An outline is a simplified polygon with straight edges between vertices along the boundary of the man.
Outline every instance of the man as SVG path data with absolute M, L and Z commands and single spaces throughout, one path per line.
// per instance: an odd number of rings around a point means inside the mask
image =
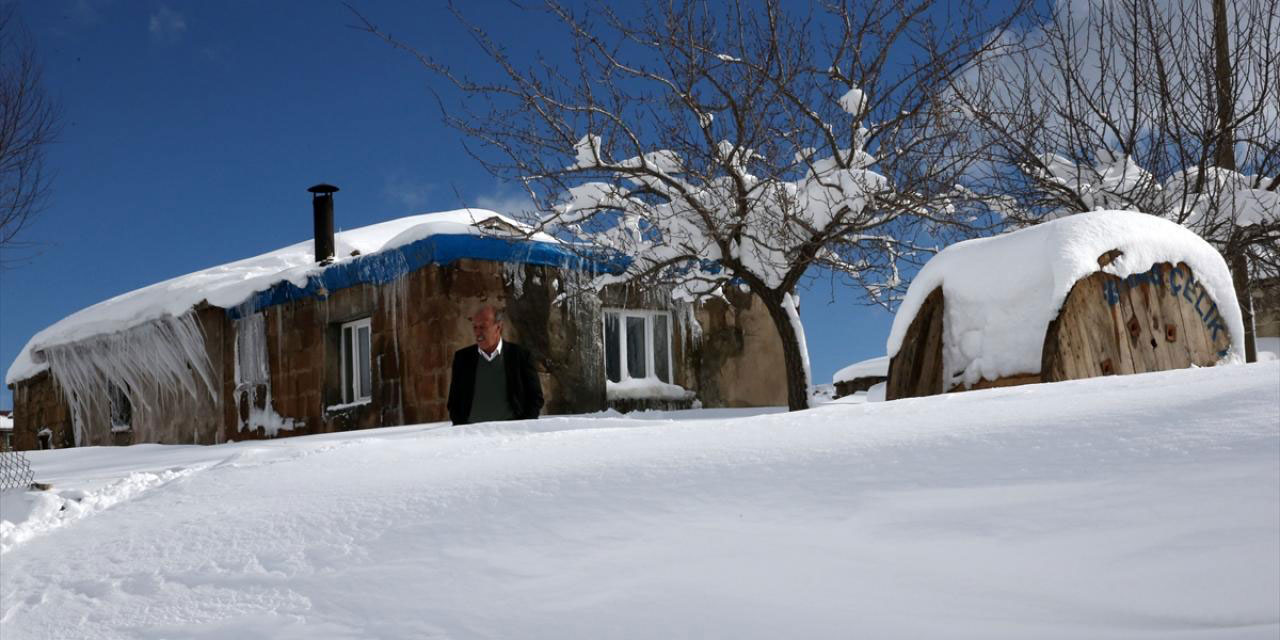
M 518 344 L 502 341 L 502 316 L 493 306 L 485 305 L 472 316 L 472 323 L 476 345 L 461 349 L 454 353 L 448 403 L 449 418 L 456 425 L 480 422 L 537 418 L 544 402 L 540 381 L 529 352 Z

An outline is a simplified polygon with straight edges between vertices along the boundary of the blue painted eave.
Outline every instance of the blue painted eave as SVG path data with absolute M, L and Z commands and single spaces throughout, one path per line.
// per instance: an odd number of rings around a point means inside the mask
M 620 273 L 626 266 L 625 257 L 602 254 L 595 258 L 588 258 L 563 245 L 535 241 L 463 234 L 438 234 L 392 249 L 336 263 L 309 277 L 305 285 L 301 287 L 287 281 L 277 283 L 268 289 L 257 293 L 244 303 L 227 311 L 234 318 L 255 313 L 265 308 L 304 298 L 325 298 L 332 292 L 363 284 L 386 284 L 428 265 L 447 265 L 462 259 L 537 265 L 599 273 Z

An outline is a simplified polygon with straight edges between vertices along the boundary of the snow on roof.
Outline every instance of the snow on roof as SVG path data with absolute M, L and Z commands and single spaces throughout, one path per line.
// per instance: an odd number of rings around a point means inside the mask
M 14 428 L 14 420 L 11 416 L 0 415 L 0 431 L 12 431 Z
M 1154 264 L 1185 262 L 1216 304 L 1231 336 L 1233 359 L 1243 353 L 1243 325 L 1229 271 L 1220 253 L 1190 230 L 1167 219 L 1131 211 L 1108 210 L 1076 214 L 996 237 L 965 241 L 946 248 L 927 263 L 913 280 L 894 320 L 886 349 L 890 357 L 896 355 L 914 318 L 927 296 L 940 285 L 944 291 L 943 362 L 948 379 L 960 374 L 968 386 L 983 378 L 993 380 L 1007 375 L 1040 372 L 1044 335 L 1076 281 L 1100 270 L 1122 278 L 1149 270 Z M 1104 268 L 1099 268 L 1097 257 L 1115 248 L 1124 253 Z
M 835 373 L 832 380 L 833 384 L 865 377 L 887 377 L 890 361 L 890 357 L 886 355 L 861 361 L 848 365 Z
M 356 261 L 355 252 L 363 257 L 402 247 L 432 236 L 487 236 L 512 237 L 514 232 L 528 232 L 530 228 L 495 212 L 482 209 L 461 209 L 450 211 L 415 215 L 335 233 L 335 260 L 329 265 L 321 265 L 315 262 L 313 240 L 309 239 L 268 253 L 198 271 L 125 293 L 76 312 L 41 331 L 31 338 L 10 367 L 5 378 L 6 385 L 31 377 L 47 368 L 47 364 L 35 361 L 34 352 L 47 346 L 77 341 L 93 336 L 125 330 L 167 315 L 179 316 L 203 301 L 217 307 L 232 308 L 283 281 L 303 288 L 312 276 Z M 558 243 L 556 239 L 544 233 L 538 233 L 529 238 L 537 242 Z

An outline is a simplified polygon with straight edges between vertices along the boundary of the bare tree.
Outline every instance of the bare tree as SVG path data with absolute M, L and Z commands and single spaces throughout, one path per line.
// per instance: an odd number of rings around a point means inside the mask
M 58 108 L 45 92 L 40 63 L 36 60 L 36 46 L 17 18 L 17 5 L 0 5 L 0 250 L 13 250 L 19 234 L 40 210 L 49 190 L 49 175 L 45 171 L 45 148 L 53 140 L 58 127 Z
M 44 156 L 47 145 L 53 141 L 58 125 L 58 108 L 43 89 L 42 70 L 37 60 L 33 40 L 22 28 L 16 16 L 16 4 L 0 5 L 0 249 L 12 251 L 22 230 L 39 212 L 49 189 L 49 175 L 44 168 Z
M 986 57 L 955 80 L 955 97 L 978 128 L 985 159 L 969 184 L 1006 198 L 1003 212 L 1017 225 L 1099 208 L 1133 209 L 1167 217 L 1186 225 L 1217 246 L 1230 265 L 1245 319 L 1247 360 L 1256 359 L 1248 284 L 1251 274 L 1280 274 L 1280 99 L 1280 5 L 1272 0 L 1182 0 L 1160 3 L 1147 0 L 1090 0 L 1048 4 L 1037 28 L 1022 35 L 1017 49 Z
M 651 2 L 621 13 L 603 4 L 578 13 L 550 0 L 541 8 L 567 31 L 574 64 L 563 69 L 547 62 L 522 65 L 480 27 L 465 22 L 477 43 L 502 72 L 498 82 L 478 82 L 396 41 L 362 18 L 365 29 L 416 55 L 426 69 L 451 81 L 464 97 L 460 106 L 441 106 L 447 122 L 468 136 L 472 151 L 494 174 L 523 182 L 543 213 L 542 226 L 628 257 L 626 269 L 599 282 L 662 283 L 689 300 L 718 295 L 727 286 L 745 286 L 765 305 L 781 338 L 790 409 L 808 406 L 808 366 L 795 289 L 812 267 L 827 267 L 863 288 L 869 300 L 888 305 L 904 287 L 903 266 L 919 262 L 939 242 L 975 223 L 958 205 L 955 187 L 971 156 L 957 146 L 969 142 L 949 117 L 938 121 L 940 95 L 949 77 L 997 44 L 987 37 L 991 29 L 1007 27 L 1017 12 L 998 17 L 974 3 L 927 0 L 876 0 L 828 3 L 797 15 L 784 9 L 780 0 L 757 3 Z

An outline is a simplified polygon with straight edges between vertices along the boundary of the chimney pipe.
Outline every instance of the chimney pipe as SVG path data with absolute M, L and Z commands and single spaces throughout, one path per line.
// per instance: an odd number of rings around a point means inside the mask
M 307 191 L 313 193 L 314 251 L 316 261 L 321 264 L 328 264 L 333 261 L 335 250 L 333 214 L 334 209 L 332 193 L 339 191 L 338 187 L 322 183 L 311 187 Z

